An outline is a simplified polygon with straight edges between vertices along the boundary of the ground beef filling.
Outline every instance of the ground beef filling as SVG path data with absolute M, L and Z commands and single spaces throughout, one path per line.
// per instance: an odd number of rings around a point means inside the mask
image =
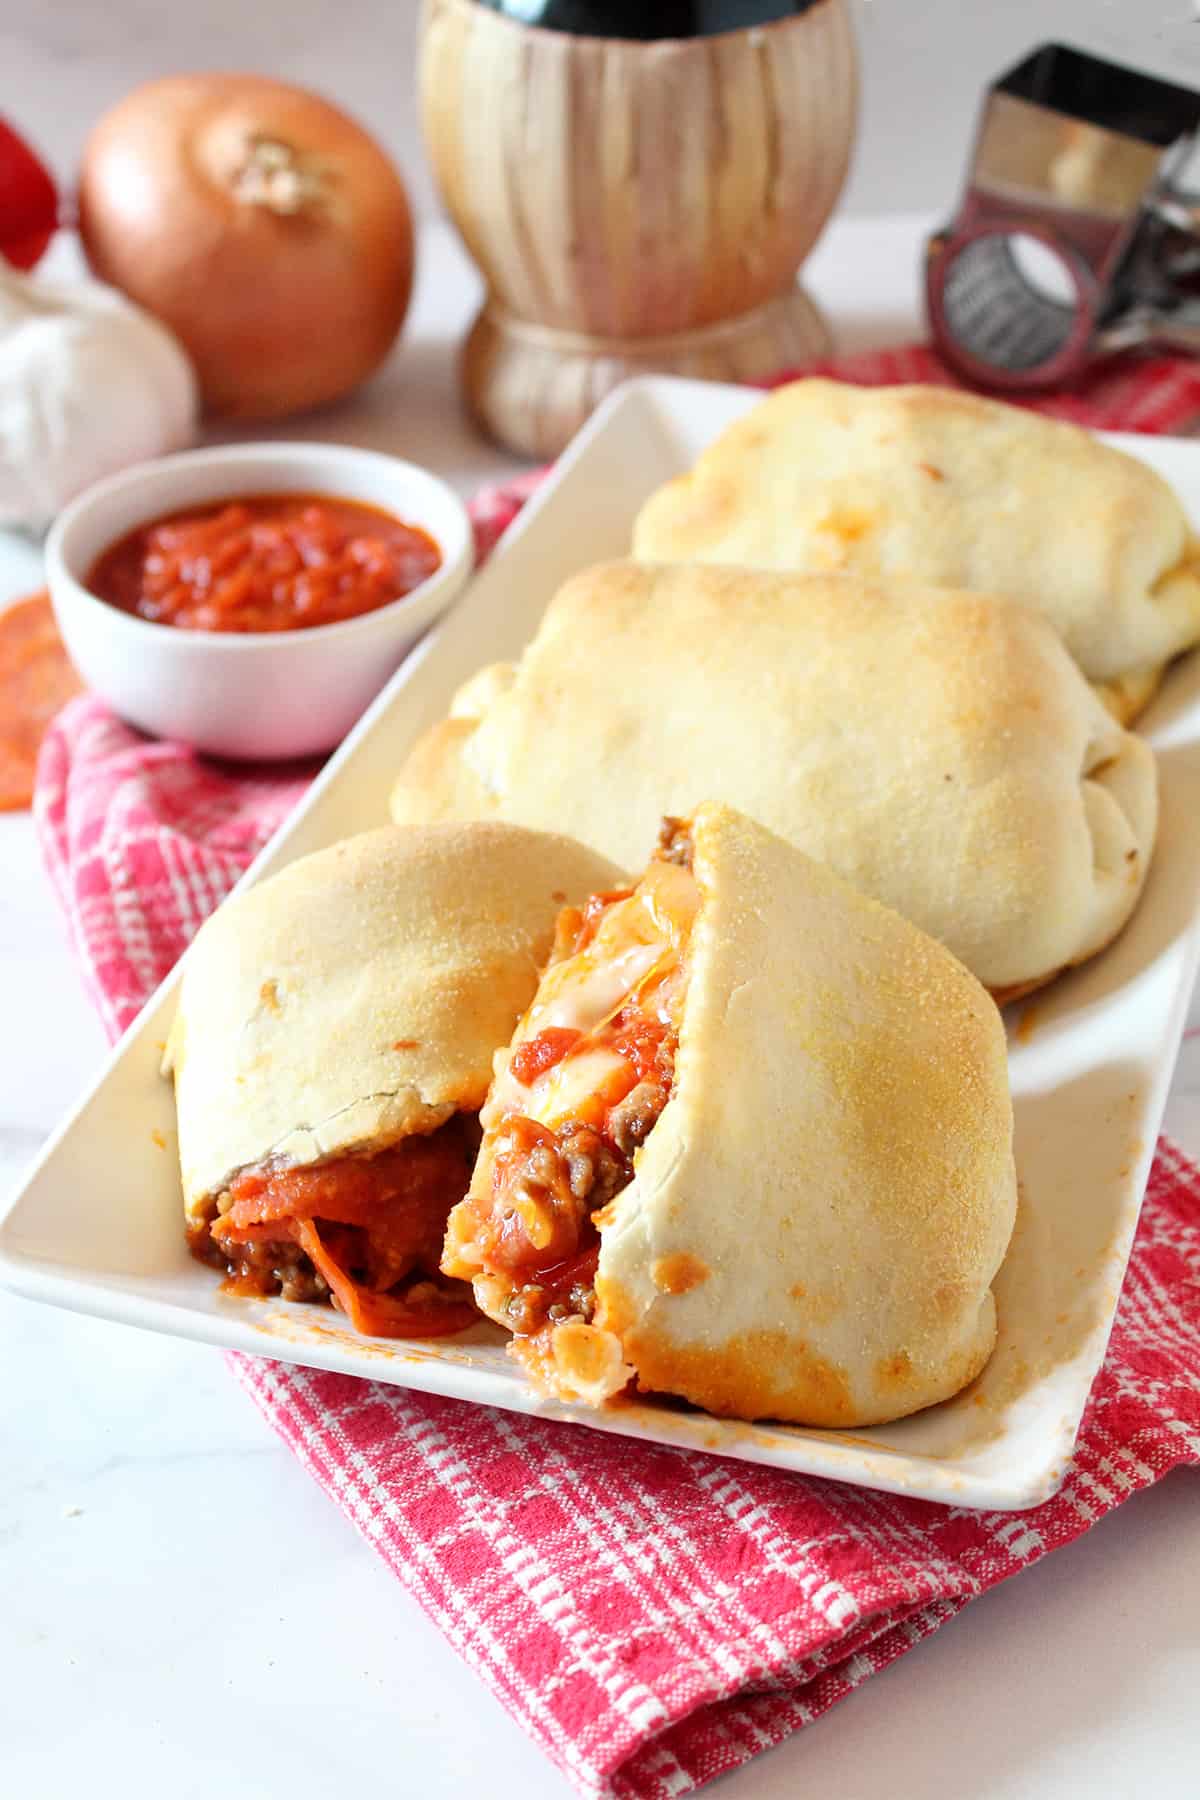
M 330 1299 L 330 1289 L 299 1244 L 290 1239 L 237 1242 L 227 1238 L 219 1240 L 212 1235 L 212 1225 L 219 1218 L 218 1200 L 208 1202 L 204 1216 L 187 1227 L 187 1241 L 193 1257 L 226 1275 L 225 1291 L 255 1297 L 276 1295 L 292 1302 L 322 1302 Z
M 574 1317 L 591 1322 L 595 1309 L 594 1284 L 600 1241 L 594 1216 L 633 1180 L 633 1155 L 649 1135 L 670 1098 L 677 1035 L 672 1029 L 631 1010 L 617 1014 L 605 1036 L 628 1064 L 631 1084 L 623 1094 L 598 1103 L 595 1120 L 572 1120 L 551 1129 L 519 1115 L 506 1120 L 493 1171 L 494 1203 L 477 1227 L 475 1243 L 485 1268 L 511 1282 L 504 1321 L 517 1337 L 533 1337 L 546 1326 Z
M 225 1273 L 227 1291 L 260 1296 L 278 1294 L 291 1301 L 325 1301 L 345 1312 L 358 1331 L 381 1336 L 439 1336 L 465 1328 L 477 1315 L 467 1287 L 438 1273 L 447 1214 L 467 1190 L 479 1134 L 476 1120 L 457 1117 L 430 1135 L 409 1138 L 372 1156 L 348 1156 L 300 1168 L 261 1167 L 241 1172 L 188 1231 L 192 1255 Z
M 680 866 L 690 871 L 693 864 L 693 843 L 690 821 L 670 815 L 664 815 L 660 826 L 656 850 L 656 859 Z
M 636 886 L 595 894 L 581 907 L 565 907 L 558 917 L 554 950 L 507 1057 L 498 1058 L 494 1083 L 481 1115 L 485 1135 L 469 1194 L 449 1219 L 442 1268 L 471 1280 L 482 1310 L 513 1333 L 519 1358 L 556 1392 L 576 1379 L 593 1390 L 622 1378 L 620 1369 L 590 1367 L 607 1356 L 605 1331 L 580 1330 L 605 1321 L 595 1293 L 602 1231 L 614 1220 L 611 1203 L 632 1183 L 640 1152 L 670 1102 L 686 991 L 688 944 L 701 897 L 690 868 L 693 841 L 686 821 L 666 820 L 657 853 Z

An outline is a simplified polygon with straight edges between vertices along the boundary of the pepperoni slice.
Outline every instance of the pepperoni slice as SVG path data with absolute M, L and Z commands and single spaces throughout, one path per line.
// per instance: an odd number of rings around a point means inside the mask
M 0 811 L 24 810 L 31 804 L 38 749 L 46 728 L 59 709 L 81 690 L 81 685 L 57 631 L 47 592 L 43 591 L 14 603 L 0 614 Z

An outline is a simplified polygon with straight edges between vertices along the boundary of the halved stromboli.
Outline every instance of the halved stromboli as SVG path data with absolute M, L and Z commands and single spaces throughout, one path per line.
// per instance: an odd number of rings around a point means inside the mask
M 194 1254 L 226 1273 L 235 1291 L 335 1302 L 359 1331 L 388 1336 L 433 1336 L 460 1329 L 477 1317 L 468 1289 L 439 1275 L 438 1265 L 448 1210 L 466 1191 L 479 1136 L 476 1116 L 488 1088 L 493 1056 L 536 991 L 537 967 L 549 952 L 561 905 L 617 878 L 613 865 L 567 839 L 495 823 L 374 831 L 300 860 L 221 907 L 204 926 L 188 956 L 163 1070 L 174 1075 L 187 1232 Z
M 399 774 L 391 800 L 397 822 L 493 817 L 571 833 L 627 867 L 638 862 L 663 810 L 683 815 L 705 797 L 736 806 L 939 939 L 998 996 L 1029 989 L 1096 953 L 1119 932 L 1138 902 L 1153 850 L 1157 810 L 1154 753 L 1108 715 L 1047 623 L 1014 602 L 911 586 L 885 590 L 851 577 L 788 576 L 753 570 L 622 562 L 587 569 L 560 588 L 518 665 L 485 670 L 461 695 L 451 716 L 420 739 Z
M 687 473 L 651 495 L 634 524 L 634 553 L 644 560 L 735 564 L 780 570 L 852 574 L 875 581 L 915 580 L 942 588 L 1006 594 L 1029 605 L 1051 623 L 1115 717 L 1132 720 L 1152 696 L 1167 660 L 1200 641 L 1200 546 L 1178 497 L 1155 471 L 1076 426 L 976 395 L 924 386 L 867 387 L 807 378 L 779 388 L 726 430 Z
M 600 1403 L 628 1385 L 679 1395 L 715 1413 L 841 1427 L 896 1418 L 954 1394 L 980 1371 L 997 1329 L 991 1284 L 1012 1232 L 1016 1194 L 1004 1036 L 996 1006 L 970 974 L 936 943 L 740 814 L 705 804 L 688 825 L 672 820 L 641 882 L 564 913 L 554 957 L 497 1073 L 481 1118 L 485 1136 L 468 1196 L 451 1212 L 442 1269 L 473 1284 L 480 1308 L 513 1332 L 516 1352 L 537 1383 L 562 1397 Z

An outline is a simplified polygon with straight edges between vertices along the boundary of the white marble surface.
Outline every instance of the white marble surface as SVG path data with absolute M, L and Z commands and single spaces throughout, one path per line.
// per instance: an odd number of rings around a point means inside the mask
M 215 1352 L 40 1308 L 0 1295 L 0 1794 L 57 1800 L 78 1791 L 127 1799 L 317 1800 L 361 1787 L 405 1795 L 476 1793 L 483 1777 L 535 1800 L 563 1800 L 569 1791 L 268 1431 Z M 1200 1530 L 1196 1476 L 1181 1473 L 1127 1506 L 1071 1548 L 979 1602 L 810 1730 L 728 1780 L 724 1791 L 776 1800 L 802 1792 L 849 1800 L 883 1792 L 907 1800 L 964 1792 L 976 1800 L 1080 1800 L 1097 1794 L 1195 1800 L 1200 1737 L 1194 1701 L 1200 1679 Z M 0 1195 L 5 1192 L 103 1055 L 102 1035 L 82 996 L 25 817 L 0 818 Z M 395 364 L 365 397 L 304 429 L 418 456 L 467 489 L 513 466 L 468 435 L 453 396 L 453 340 L 472 307 L 472 278 L 444 230 L 425 233 L 418 307 Z M 916 220 L 846 224 L 829 235 L 810 273 L 846 347 L 898 339 L 914 328 Z M 1183 1146 L 1200 1157 L 1200 1008 L 1195 1007 L 1166 1122 Z M 0 562 L 0 605 L 33 571 L 10 552 Z

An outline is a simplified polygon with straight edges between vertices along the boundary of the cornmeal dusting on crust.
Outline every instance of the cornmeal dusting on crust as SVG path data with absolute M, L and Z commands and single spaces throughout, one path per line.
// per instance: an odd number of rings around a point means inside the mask
M 906 1352 L 900 1351 L 893 1355 L 879 1360 L 874 1371 L 876 1389 L 885 1390 L 891 1387 L 903 1387 L 911 1379 L 913 1372 L 911 1360 Z
M 852 1285 L 848 1294 L 846 1273 L 826 1272 L 823 1281 L 817 1286 L 801 1282 L 794 1283 L 788 1290 L 788 1297 L 798 1310 L 797 1320 L 790 1328 L 806 1331 L 826 1326 L 853 1308 L 856 1303 Z M 786 1240 L 780 1244 L 780 1256 L 786 1254 Z M 791 1225 L 785 1219 L 784 1226 Z
M 601 1325 L 620 1340 L 637 1373 L 637 1387 L 644 1392 L 665 1392 L 682 1396 L 713 1414 L 751 1420 L 770 1417 L 801 1418 L 816 1426 L 836 1426 L 859 1422 L 860 1414 L 846 1371 L 813 1354 L 803 1339 L 780 1329 L 759 1329 L 733 1335 L 717 1346 L 671 1344 L 659 1336 L 647 1334 L 636 1321 L 636 1309 L 620 1285 L 602 1277 L 597 1282 Z

